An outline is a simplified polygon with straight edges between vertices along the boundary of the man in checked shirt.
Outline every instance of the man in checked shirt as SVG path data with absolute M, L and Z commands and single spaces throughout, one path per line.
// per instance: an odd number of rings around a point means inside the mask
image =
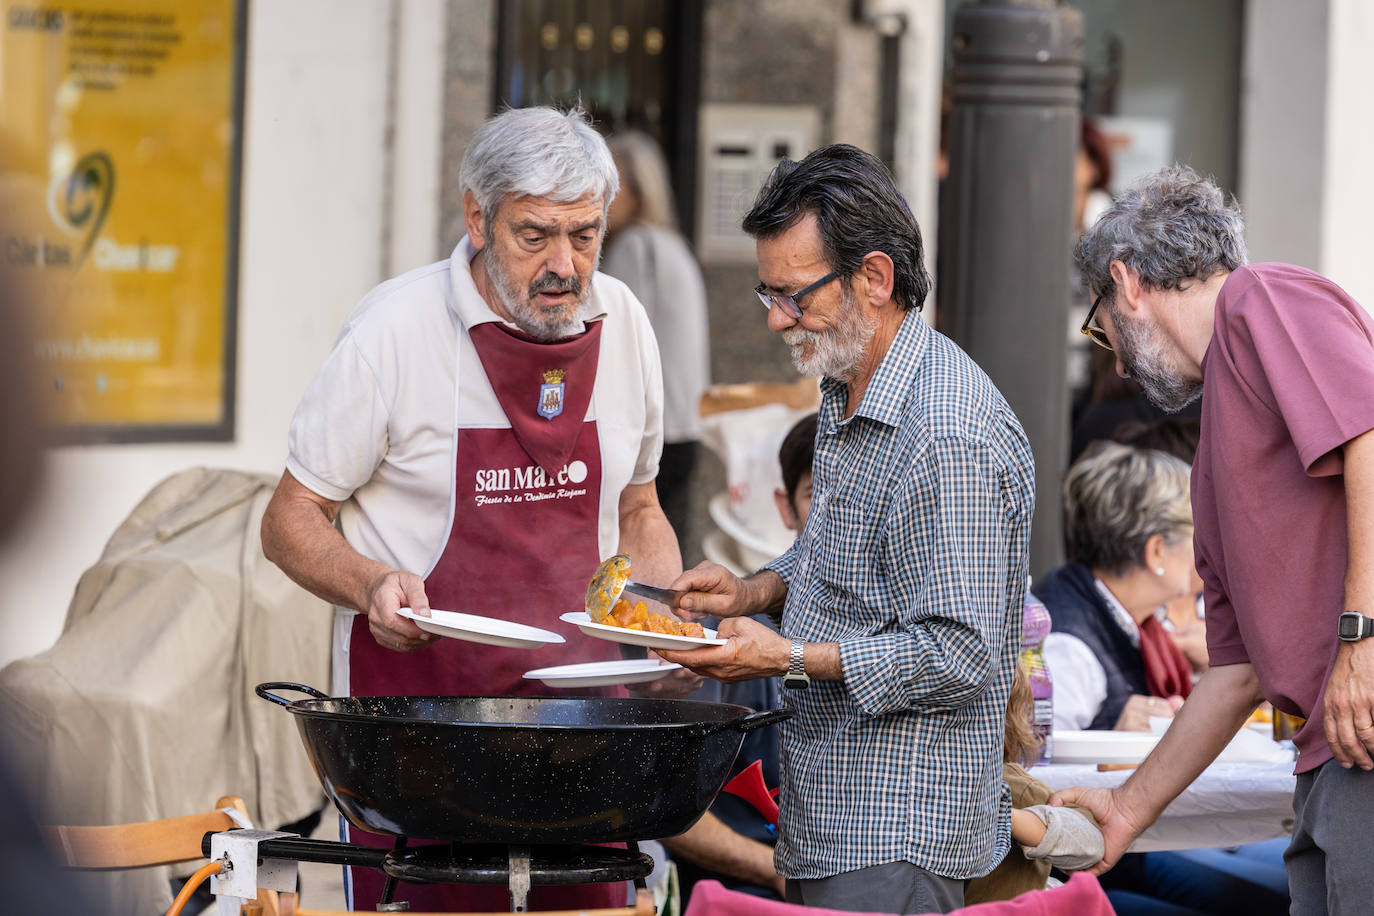
M 989 872 L 1009 849 L 1009 797 L 1001 782 L 1003 718 L 1019 646 L 1033 499 L 1033 462 L 1024 432 L 1002 395 L 972 360 L 918 316 L 929 288 L 918 225 L 882 162 L 850 145 L 832 145 L 776 167 L 742 225 L 757 241 L 760 284 L 756 290 L 771 328 L 787 342 L 799 373 L 823 376 L 810 517 L 792 549 L 745 580 L 714 564 L 702 564 L 674 581 L 687 616 L 716 615 L 726 645 L 660 655 L 722 681 L 784 675 L 785 703 L 796 715 L 782 726 L 780 817 L 776 864 L 791 902 L 853 911 L 946 912 L 963 904 L 963 880 Z M 782 613 L 781 636 L 747 618 L 759 612 Z

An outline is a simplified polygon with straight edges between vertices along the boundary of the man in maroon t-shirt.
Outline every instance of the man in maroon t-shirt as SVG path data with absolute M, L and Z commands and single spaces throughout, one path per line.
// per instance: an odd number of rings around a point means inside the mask
M 1309 720 L 1296 736 L 1295 827 L 1286 858 L 1294 914 L 1367 911 L 1374 889 L 1374 640 L 1374 581 L 1374 319 L 1336 284 L 1304 268 L 1282 264 L 1247 265 L 1240 211 L 1216 186 L 1180 166 L 1147 177 L 1119 199 L 1083 237 L 1075 256 L 1096 298 L 1083 331 L 1117 355 L 1118 370 L 1137 379 L 1156 405 L 1175 411 L 1201 395 L 1201 439 L 1192 475 L 1196 565 L 1204 581 L 1210 666 L 1155 751 L 1122 786 L 1114 790 L 1070 789 L 1056 797 L 1092 808 L 1108 840 L 1100 874 L 1221 751 L 1261 700 Z

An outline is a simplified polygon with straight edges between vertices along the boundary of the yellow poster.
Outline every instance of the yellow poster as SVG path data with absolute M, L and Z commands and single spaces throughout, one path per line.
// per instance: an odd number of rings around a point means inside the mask
M 37 310 L 35 353 L 47 415 L 75 440 L 225 439 L 232 435 L 233 356 L 242 10 L 238 0 L 0 0 L 3 20 L 0 53 L 0 234 L 10 272 L 32 283 Z

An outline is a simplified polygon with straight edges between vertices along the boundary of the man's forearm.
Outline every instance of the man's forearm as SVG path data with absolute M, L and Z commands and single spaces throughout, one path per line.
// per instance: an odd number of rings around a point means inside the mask
M 285 474 L 263 516 L 261 530 L 263 553 L 291 579 L 316 596 L 335 605 L 362 611 L 367 611 L 372 585 L 389 571 L 385 565 L 365 557 L 352 548 L 334 526 L 326 508 L 301 495 L 303 486 Z
M 663 844 L 675 855 L 685 859 L 706 870 L 730 876 L 763 887 L 776 888 L 780 880 L 774 865 L 774 850 L 769 846 L 739 834 L 709 811 L 692 828 L 680 836 L 662 839 Z
M 1258 680 L 1250 664 L 1213 667 L 1200 679 L 1160 742 L 1119 791 L 1122 800 L 1137 817 L 1145 819 L 1139 825 L 1142 829 L 1159 817 L 1168 804 L 1193 782 L 1224 748 L 1262 699 Z
M 666 586 L 682 573 L 681 551 L 674 532 L 656 498 L 646 487 L 653 488 L 651 484 L 628 488 L 622 499 L 619 520 L 620 531 L 619 550 L 631 558 L 633 579 L 648 585 Z
M 751 616 L 759 614 L 776 614 L 781 612 L 787 595 L 787 586 L 781 576 L 771 569 L 763 569 L 742 580 L 747 590 L 746 604 L 747 610 L 743 616 Z
M 1345 602 L 1341 610 L 1351 610 L 1374 618 L 1374 430 L 1349 441 L 1344 448 L 1343 472 L 1346 495 L 1348 542 L 1348 558 L 1345 582 Z
M 1328 676 L 1321 713 L 1324 733 L 1337 761 L 1343 766 L 1358 766 L 1366 770 L 1374 769 L 1374 727 L 1368 725 L 1374 713 L 1374 639 L 1338 642 L 1335 662 Z M 1356 612 L 1367 618 L 1374 617 L 1374 430 L 1350 440 L 1343 448 L 1343 471 L 1346 502 L 1348 551 L 1342 606 L 1328 610 Z

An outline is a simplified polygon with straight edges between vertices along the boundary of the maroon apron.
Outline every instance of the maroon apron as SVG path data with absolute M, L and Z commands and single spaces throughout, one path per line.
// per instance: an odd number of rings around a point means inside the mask
M 598 532 L 602 474 L 597 423 L 585 419 L 596 375 L 601 324 L 598 320 L 577 338 L 542 344 L 493 321 L 472 327 L 470 337 L 510 426 L 457 428 L 453 519 L 443 552 L 424 581 L 430 607 L 504 619 L 556 632 L 567 640 L 533 650 L 509 649 L 444 638 L 415 653 L 401 654 L 378 646 L 364 614 L 355 616 L 350 641 L 350 694 L 356 696 L 463 695 L 553 696 L 556 692 L 539 681 L 525 680 L 523 673 L 534 668 L 620 658 L 614 644 L 589 638 L 558 620 L 560 614 L 583 609 L 586 585 L 600 559 Z M 509 890 L 502 886 L 401 884 L 393 898 L 421 911 L 510 910 Z M 558 887 L 531 887 L 530 909 L 569 909 L 625 906 L 625 882 Z M 374 869 L 354 868 L 354 908 L 374 910 L 385 879 Z M 350 828 L 350 841 L 390 849 L 393 839 Z M 622 687 L 577 695 L 625 695 Z

